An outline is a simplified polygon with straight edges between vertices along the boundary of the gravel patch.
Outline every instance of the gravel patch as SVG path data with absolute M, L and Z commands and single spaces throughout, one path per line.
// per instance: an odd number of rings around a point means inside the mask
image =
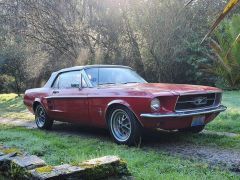
M 173 143 L 175 144 L 170 144 L 154 145 L 146 148 L 151 148 L 158 149 L 158 151 L 162 151 L 166 153 L 166 154 L 179 156 L 187 159 L 191 159 L 200 161 L 208 163 L 211 166 L 217 166 L 225 168 L 235 172 L 240 172 L 240 151 L 233 150 L 229 149 L 225 149 L 216 147 L 202 146 L 195 145 L 188 143 Z
M 202 133 L 204 134 L 215 135 L 224 136 L 231 137 L 235 137 L 240 136 L 240 134 L 225 132 L 218 132 L 206 130 L 203 130 Z
M 0 124 L 11 125 L 23 127 L 29 128 L 27 129 L 37 128 L 36 124 L 34 123 L 36 122 L 31 121 L 18 119 L 14 119 L 0 118 Z

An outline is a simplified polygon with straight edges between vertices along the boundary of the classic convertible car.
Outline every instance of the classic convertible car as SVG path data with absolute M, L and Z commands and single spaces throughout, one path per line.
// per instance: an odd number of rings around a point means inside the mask
M 129 67 L 109 65 L 94 65 L 90 66 L 80 66 L 63 69 L 53 73 L 43 88 L 30 89 L 25 92 L 24 103 L 31 112 L 35 114 L 35 118 L 38 128 L 43 129 L 51 129 L 54 120 L 75 123 L 109 129 L 111 135 L 117 144 L 122 144 L 132 145 L 141 140 L 142 129 L 153 129 L 176 130 L 196 133 L 202 131 L 205 125 L 211 121 L 221 112 L 226 110 L 226 107 L 221 104 L 222 91 L 218 88 L 203 86 L 176 84 L 148 83 Z

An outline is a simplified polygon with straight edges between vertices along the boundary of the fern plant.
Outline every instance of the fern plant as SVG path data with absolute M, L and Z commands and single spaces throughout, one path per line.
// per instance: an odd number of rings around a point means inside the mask
M 214 56 L 212 59 L 214 60 L 213 65 L 214 66 L 208 66 L 207 69 L 209 73 L 215 74 L 218 78 L 218 85 L 228 89 L 240 89 L 240 35 L 239 37 L 240 28 L 239 23 L 240 25 L 240 15 L 232 15 L 234 16 L 230 19 L 224 21 L 219 28 L 215 33 L 216 40 L 211 39 L 211 41 L 210 45 L 213 51 Z

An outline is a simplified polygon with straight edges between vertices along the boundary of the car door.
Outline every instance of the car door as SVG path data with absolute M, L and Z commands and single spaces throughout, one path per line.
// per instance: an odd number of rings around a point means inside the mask
M 71 72 L 66 72 L 59 74 L 59 75 L 55 81 L 53 86 L 51 99 L 47 99 L 51 101 L 52 101 L 53 107 L 52 111 L 54 115 L 53 115 L 56 120 L 64 121 L 68 122 L 84 124 L 90 124 L 89 118 L 88 107 L 88 88 L 85 80 L 83 76 L 81 71 L 69 71 Z

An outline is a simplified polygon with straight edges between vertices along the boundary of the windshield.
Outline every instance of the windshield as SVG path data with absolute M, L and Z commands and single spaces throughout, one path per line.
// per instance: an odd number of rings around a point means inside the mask
M 94 87 L 99 86 L 97 85 L 114 84 L 119 84 L 138 83 L 146 83 L 146 81 L 135 72 L 133 70 L 126 68 L 88 68 L 90 69 L 86 69 L 85 71 L 90 81 Z

